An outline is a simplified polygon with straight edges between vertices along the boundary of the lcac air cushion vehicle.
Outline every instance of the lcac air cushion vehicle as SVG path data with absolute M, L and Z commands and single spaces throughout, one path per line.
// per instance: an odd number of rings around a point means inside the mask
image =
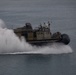
M 39 27 L 38 27 L 34 29 L 33 29 L 31 24 L 30 23 L 26 23 L 24 27 L 19 27 L 21 28 L 14 29 L 14 32 L 20 39 L 23 35 L 24 37 L 28 43 L 32 44 L 33 45 L 45 45 L 46 44 L 55 42 L 64 43 L 65 45 L 69 44 L 70 40 L 69 36 L 66 34 L 61 34 L 60 32 L 52 33 L 51 32 L 50 28 L 50 24 L 49 21 L 46 25 L 45 22 L 42 26 L 40 23 Z

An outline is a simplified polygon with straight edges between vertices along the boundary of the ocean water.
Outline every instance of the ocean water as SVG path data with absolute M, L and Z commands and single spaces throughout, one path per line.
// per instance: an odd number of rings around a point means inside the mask
M 76 15 L 76 1 L 74 0 L 0 0 L 0 27 L 1 25 L 0 32 L 0 75 L 76 75 Z M 30 22 L 34 28 L 40 24 L 41 23 L 48 22 L 46 21 L 50 21 L 51 23 L 51 29 L 52 33 L 57 32 L 55 31 L 60 31 L 61 33 L 65 33 L 69 35 L 71 39 L 70 45 L 66 46 L 65 45 L 56 43 L 54 44 L 42 47 L 33 47 L 27 43 L 26 42 L 22 37 L 22 41 L 21 42 L 15 34 L 14 34 L 12 29 L 19 27 L 20 27 L 24 26 L 26 22 Z

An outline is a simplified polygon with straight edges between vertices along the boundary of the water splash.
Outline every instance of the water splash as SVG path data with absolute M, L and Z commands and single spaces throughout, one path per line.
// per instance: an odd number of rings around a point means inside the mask
M 6 28 L 6 26 L 3 20 L 1 18 L 0 21 L 0 27 L 2 28 Z
M 32 46 L 26 42 L 26 41 L 22 36 L 21 40 L 14 34 L 13 30 L 5 28 L 5 24 L 1 19 L 0 22 L 0 27 L 1 25 L 0 30 L 0 54 L 57 54 L 68 53 L 72 53 L 72 50 L 70 46 L 62 44 L 63 43 L 56 43 L 50 44 L 46 46 L 36 47 L 38 46 Z

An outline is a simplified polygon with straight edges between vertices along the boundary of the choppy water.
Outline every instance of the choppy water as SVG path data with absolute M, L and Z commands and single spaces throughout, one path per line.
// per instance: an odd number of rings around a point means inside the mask
M 51 51 L 50 55 L 32 54 L 28 55 L 28 54 L 14 55 L 8 54 L 10 55 L 4 55 L 1 53 L 7 52 L 5 53 L 12 52 L 18 52 L 16 51 L 24 52 L 24 48 L 26 48 L 22 45 L 24 45 L 23 41 L 21 44 L 20 41 L 14 35 L 12 31 L 13 30 L 4 29 L 0 29 L 0 64 L 0 75 L 76 75 L 76 40 L 76 15 L 76 1 L 74 0 L 37 0 L 17 0 L 0 0 L 0 19 L 2 19 L 6 24 L 8 26 L 6 27 L 11 29 L 19 27 L 24 26 L 25 22 L 29 22 L 32 23 L 33 27 L 35 27 L 39 24 L 45 22 L 47 22 L 49 19 L 50 23 L 52 20 L 51 27 L 51 31 L 54 32 L 59 31 L 63 33 L 67 33 L 70 37 L 71 38 L 71 42 L 68 47 L 67 45 L 66 48 L 64 45 L 54 44 L 51 48 L 51 46 L 39 48 L 39 49 L 35 47 L 35 48 L 32 49 L 35 50 L 40 50 L 36 52 L 34 51 L 34 53 L 36 53 L 41 51 L 43 53 L 45 49 L 46 54 L 47 52 L 47 50 L 51 49 L 50 53 Z M 73 52 L 74 53 L 70 52 L 70 47 L 72 48 Z M 26 50 L 28 49 L 27 46 L 29 47 L 29 45 L 27 43 Z M 13 40 L 15 39 L 12 39 L 13 37 L 16 38 L 14 42 Z M 10 38 L 8 37 L 10 35 L 11 36 Z M 18 49 L 22 49 L 22 51 L 20 50 Z M 12 46 L 13 43 L 13 48 Z M 8 36 L 6 35 L 8 34 Z M 7 37 L 7 41 L 6 39 Z M 8 45 L 5 45 L 6 44 Z M 53 50 L 55 51 L 52 51 Z

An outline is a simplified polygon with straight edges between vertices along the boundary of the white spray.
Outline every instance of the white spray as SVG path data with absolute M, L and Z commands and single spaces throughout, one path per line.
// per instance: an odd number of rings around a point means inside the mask
M 21 41 L 14 33 L 13 30 L 9 29 L 8 30 L 5 26 L 5 22 L 4 24 L 3 20 L 0 19 L 0 54 L 24 54 L 22 53 L 27 54 L 32 54 L 30 53 L 37 54 L 55 54 L 68 53 L 72 53 L 72 50 L 70 46 L 59 43 L 54 43 L 50 45 L 50 44 L 46 46 L 39 47 L 35 46 L 32 46 L 26 42 L 26 40 L 22 37 Z

